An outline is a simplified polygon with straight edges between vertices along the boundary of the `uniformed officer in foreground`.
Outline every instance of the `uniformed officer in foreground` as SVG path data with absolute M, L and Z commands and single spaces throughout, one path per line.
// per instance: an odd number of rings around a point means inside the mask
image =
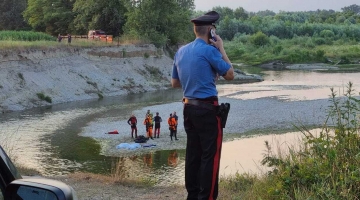
M 219 169 L 222 140 L 222 128 L 220 119 L 217 115 L 218 100 L 215 80 L 221 75 L 225 80 L 230 80 L 234 79 L 234 71 L 230 61 L 224 49 L 222 39 L 215 32 L 216 28 L 215 23 L 219 18 L 219 13 L 212 11 L 190 21 L 194 24 L 194 31 L 196 38 L 194 41 L 180 48 L 177 52 L 174 58 L 172 77 L 172 87 L 182 87 L 184 99 L 184 108 L 183 112 L 184 118 L 184 126 L 187 136 L 186 156 L 185 165 L 185 184 L 188 194 L 187 199 L 216 199 L 218 195 L 218 185 Z

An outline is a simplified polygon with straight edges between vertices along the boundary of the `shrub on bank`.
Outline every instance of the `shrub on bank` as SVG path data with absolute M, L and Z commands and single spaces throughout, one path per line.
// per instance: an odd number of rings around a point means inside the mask
M 226 198 L 239 199 L 357 199 L 360 193 L 360 169 L 359 171 L 360 159 L 359 155 L 360 149 L 360 125 L 360 100 L 354 97 L 355 93 L 350 82 L 347 86 L 347 90 L 343 96 L 339 97 L 332 87 L 331 92 L 331 96 L 329 100 L 332 104 L 328 109 L 328 116 L 322 129 L 320 135 L 316 136 L 303 126 L 295 126 L 304 134 L 303 143 L 299 150 L 289 149 L 289 155 L 275 155 L 272 151 L 270 147 L 266 141 L 267 152 L 262 160 L 262 164 L 273 168 L 272 170 L 262 177 L 247 175 L 237 175 L 231 178 L 221 180 L 220 185 L 226 191 L 232 194 Z
M 52 101 L 51 97 L 47 96 L 42 93 L 38 93 L 36 94 L 38 98 L 45 101 L 49 103 L 52 103 Z

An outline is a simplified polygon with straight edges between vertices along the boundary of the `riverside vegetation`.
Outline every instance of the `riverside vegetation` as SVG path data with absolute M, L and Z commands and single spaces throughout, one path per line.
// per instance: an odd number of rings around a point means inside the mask
M 342 96 L 337 95 L 333 88 L 329 101 L 332 103 L 327 112 L 328 116 L 325 120 L 321 131 L 319 135 L 315 135 L 304 126 L 294 124 L 302 133 L 304 137 L 298 150 L 290 147 L 287 156 L 280 152 L 276 153 L 270 145 L 265 141 L 266 152 L 261 163 L 273 168 L 272 170 L 262 176 L 258 176 L 249 174 L 237 174 L 234 176 L 220 180 L 220 186 L 223 190 L 227 191 L 224 199 L 315 199 L 357 199 L 360 192 L 359 188 L 360 172 L 358 167 L 360 163 L 359 157 L 360 147 L 360 100 L 354 97 L 356 93 L 352 88 L 352 83 L 348 82 L 346 93 Z

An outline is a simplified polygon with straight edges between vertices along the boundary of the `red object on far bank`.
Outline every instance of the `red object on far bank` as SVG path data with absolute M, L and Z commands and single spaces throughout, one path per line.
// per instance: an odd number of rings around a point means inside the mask
M 107 132 L 107 134 L 119 134 L 117 130 L 115 130 L 113 131 Z

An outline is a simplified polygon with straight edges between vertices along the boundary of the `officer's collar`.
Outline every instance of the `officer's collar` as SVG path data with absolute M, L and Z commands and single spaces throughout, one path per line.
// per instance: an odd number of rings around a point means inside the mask
M 201 38 L 196 38 L 195 40 L 196 42 L 200 42 L 206 44 L 208 44 L 206 41 Z

